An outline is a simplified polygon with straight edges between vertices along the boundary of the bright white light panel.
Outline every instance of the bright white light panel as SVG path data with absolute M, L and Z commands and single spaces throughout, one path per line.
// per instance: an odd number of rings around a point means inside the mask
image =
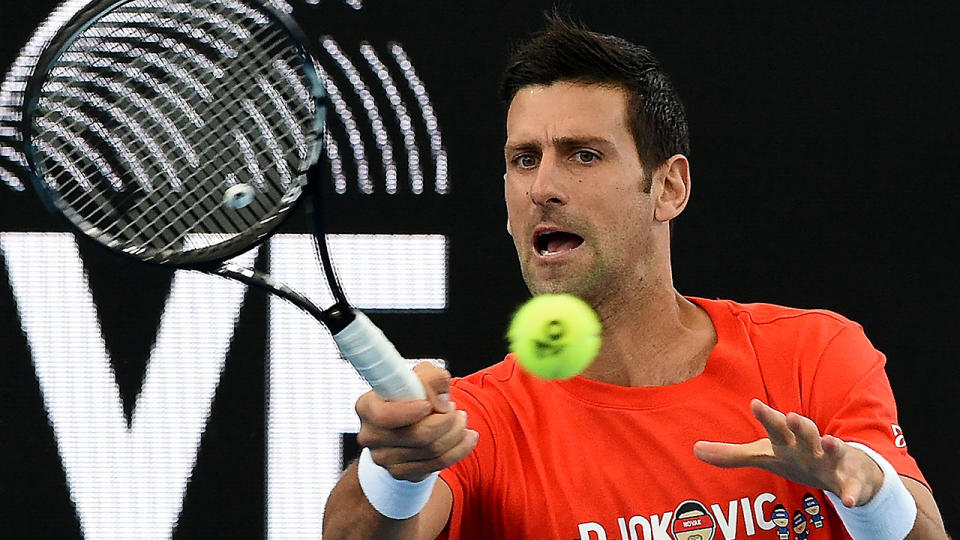
M 32 353 L 45 404 L 57 441 L 71 495 L 86 540 L 171 539 L 196 458 L 245 291 L 243 284 L 195 272 L 176 272 L 133 416 L 132 428 L 128 428 L 89 286 L 72 235 L 57 233 L 0 233 L 0 242 L 15 300 Z M 341 469 L 341 434 L 359 430 L 352 404 L 368 387 L 338 355 L 329 334 L 312 318 L 283 301 L 272 297 L 269 304 L 269 376 L 267 436 L 267 539 L 274 540 L 320 538 L 323 504 Z M 444 310 L 447 303 L 447 239 L 441 235 L 335 235 L 329 242 L 348 296 L 360 307 L 399 310 Z M 315 260 L 309 235 L 280 235 L 270 240 L 270 273 L 322 303 L 325 284 L 321 271 L 304 262 Z M 236 262 L 253 264 L 252 253 Z

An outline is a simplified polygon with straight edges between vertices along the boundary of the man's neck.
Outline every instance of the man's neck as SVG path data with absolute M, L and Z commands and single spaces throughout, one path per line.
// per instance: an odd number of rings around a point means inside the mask
M 708 314 L 704 310 L 675 291 L 672 284 L 668 287 L 655 287 L 659 291 L 653 294 L 638 294 L 627 304 L 621 300 L 618 305 L 606 305 L 598 306 L 604 327 L 602 348 L 596 360 L 583 374 L 590 379 L 623 386 L 659 386 L 680 383 L 702 373 L 710 353 L 717 340 L 716 332 Z

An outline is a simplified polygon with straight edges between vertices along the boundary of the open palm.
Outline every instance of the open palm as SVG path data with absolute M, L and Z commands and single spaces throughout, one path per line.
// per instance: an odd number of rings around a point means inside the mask
M 821 435 L 815 423 L 810 419 L 795 413 L 785 414 L 754 398 L 750 405 L 753 414 L 765 429 L 768 437 L 751 442 L 740 444 L 700 441 L 695 444 L 694 451 L 698 458 L 713 465 L 726 468 L 757 467 L 771 472 L 794 482 L 836 493 L 846 507 L 863 505 L 870 500 L 883 482 L 883 474 L 878 465 L 863 452 L 830 435 Z

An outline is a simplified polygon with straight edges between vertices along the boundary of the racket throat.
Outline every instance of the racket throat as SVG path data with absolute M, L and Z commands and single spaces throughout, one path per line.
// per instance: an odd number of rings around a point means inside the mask
M 322 310 L 309 299 L 266 273 L 255 269 L 228 262 L 223 264 L 216 268 L 200 267 L 194 268 L 199 270 L 229 278 L 278 296 L 305 311 L 336 333 L 355 319 L 355 316 L 347 305 L 338 302 L 326 310 Z
M 356 314 L 350 306 L 341 302 L 339 302 L 324 310 L 321 316 L 321 320 L 333 334 L 338 334 L 351 323 L 356 319 Z

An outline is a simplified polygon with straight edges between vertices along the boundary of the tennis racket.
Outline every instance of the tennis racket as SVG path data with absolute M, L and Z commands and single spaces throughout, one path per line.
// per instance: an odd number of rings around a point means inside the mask
M 76 233 L 130 260 L 205 272 L 233 279 L 278 295 L 309 313 L 329 329 L 342 354 L 381 397 L 395 401 L 426 397 L 422 384 L 386 337 L 367 317 L 350 306 L 339 284 L 327 249 L 321 215 L 321 156 L 327 98 L 303 33 L 290 17 L 255 0 L 111 0 L 95 2 L 77 14 L 47 46 L 25 91 L 22 136 L 37 193 L 51 211 L 63 216 Z M 226 261 L 263 243 L 303 201 L 314 225 L 315 242 L 334 303 L 324 309 L 263 272 Z

